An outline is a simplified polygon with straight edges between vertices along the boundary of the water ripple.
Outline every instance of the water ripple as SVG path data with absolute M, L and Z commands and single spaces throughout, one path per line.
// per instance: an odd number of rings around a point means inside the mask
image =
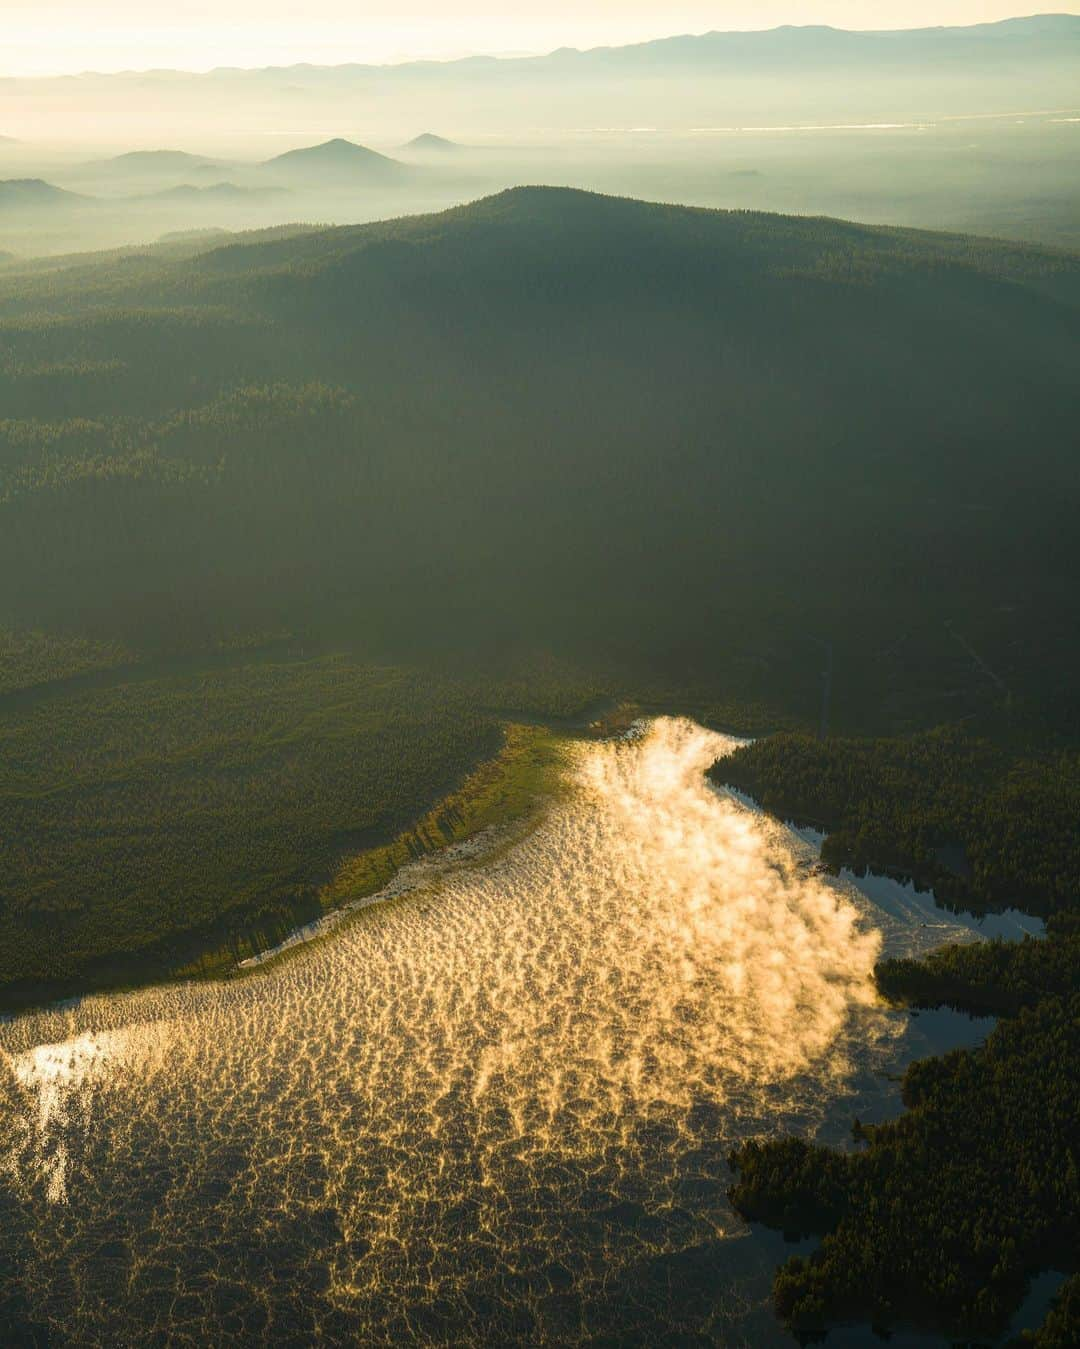
M 527 838 L 487 862 L 457 868 L 400 901 L 359 911 L 332 934 L 243 980 L 96 999 L 0 1026 L 0 1268 L 0 1328 L 38 1329 L 62 1343 L 205 1343 L 290 1342 L 548 1343 L 696 1337 L 763 1344 L 778 1333 L 764 1304 L 767 1274 L 727 1204 L 724 1154 L 736 1138 L 793 1124 L 811 1128 L 859 1070 L 899 1034 L 899 1021 L 876 1006 L 869 977 L 882 937 L 852 896 L 808 869 L 792 834 L 708 787 L 703 769 L 735 743 L 684 720 L 659 719 L 635 740 L 568 749 L 571 789 Z

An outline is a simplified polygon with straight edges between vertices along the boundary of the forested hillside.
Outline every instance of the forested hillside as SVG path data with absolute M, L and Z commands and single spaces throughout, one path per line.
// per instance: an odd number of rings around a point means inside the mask
M 301 228 L 0 270 L 0 1002 L 14 1006 L 64 991 L 206 968 L 376 884 L 430 835 L 457 837 L 461 801 L 474 825 L 526 808 L 549 765 L 541 736 L 506 724 L 563 717 L 621 697 L 726 724 L 797 728 L 735 754 L 714 775 L 830 830 L 826 862 L 888 868 L 937 886 L 943 900 L 980 910 L 1020 903 L 1050 917 L 1047 942 L 959 949 L 878 968 L 884 995 L 1004 1015 L 985 1049 L 912 1068 L 900 1121 L 855 1134 L 866 1149 L 844 1154 L 786 1141 L 741 1150 L 734 1199 L 746 1215 L 825 1237 L 818 1254 L 786 1264 L 775 1286 L 781 1314 L 808 1335 L 841 1318 L 928 1324 L 975 1336 L 1000 1332 L 1036 1270 L 1076 1268 L 1076 906 L 1080 635 L 1073 591 L 1080 561 L 1080 257 L 1044 249 L 812 219 L 701 211 L 532 187 L 433 216 L 338 229 Z M 1042 1344 L 1075 1324 L 1075 1282 L 1047 1322 Z
M 711 769 L 713 779 L 746 792 L 774 814 L 826 830 L 821 859 L 831 868 L 894 874 L 933 888 L 937 899 L 958 909 L 982 913 L 1012 906 L 1045 916 L 1074 907 L 1080 887 L 1080 841 L 1074 824 L 1080 816 L 1080 757 L 1070 751 L 1018 754 L 973 733 L 970 727 L 949 726 L 908 738 L 868 740 L 815 739 L 805 734 L 775 735 L 749 745 Z
M 1062 656 L 1077 650 L 1066 581 L 1077 559 L 1080 259 L 1048 250 L 814 220 L 671 208 L 542 188 L 517 190 L 437 216 L 213 246 L 193 258 L 154 253 L 4 275 L 0 285 L 0 618 L 11 626 L 74 629 L 103 640 L 183 644 L 266 626 L 324 634 L 359 633 L 388 652 L 467 650 L 529 639 L 581 656 L 675 669 L 728 667 L 814 709 L 821 637 L 837 648 L 836 712 L 855 720 L 894 702 L 897 716 L 940 717 L 996 688 L 944 625 L 949 619 L 1009 692 L 1068 699 Z
M 258 641 L 171 662 L 141 660 L 123 648 L 0 634 L 0 1009 L 45 1002 L 67 993 L 198 972 L 228 973 L 237 959 L 273 942 L 323 911 L 379 889 L 410 856 L 529 811 L 539 791 L 544 746 L 511 724 L 515 716 L 560 722 L 589 704 L 598 690 L 567 669 L 533 662 L 515 678 L 485 680 L 375 664 L 351 653 L 318 654 L 283 640 Z
M 1077 1296 L 1080 1118 L 1076 1070 L 1080 1000 L 1080 851 L 1077 834 L 1080 769 L 1076 754 L 1044 742 L 1026 745 L 1013 718 L 1000 713 L 993 741 L 978 735 L 969 723 L 905 738 L 857 739 L 784 734 L 751 743 L 712 769 L 714 779 L 747 790 L 781 818 L 802 818 L 828 831 L 821 855 L 826 864 L 912 877 L 947 905 L 977 912 L 1014 906 L 1047 916 L 1046 937 L 945 946 L 923 959 L 887 959 L 874 971 L 880 993 L 895 1003 L 1005 1018 L 982 1047 L 912 1064 L 903 1080 L 904 1115 L 877 1127 L 853 1126 L 858 1151 L 841 1152 L 792 1138 L 751 1143 L 731 1157 L 737 1179 L 730 1196 L 747 1217 L 824 1239 L 811 1254 L 787 1259 L 775 1277 L 776 1309 L 791 1326 L 811 1337 L 837 1321 L 864 1320 L 884 1328 L 912 1322 L 971 1340 L 1000 1342 L 1035 1275 L 1051 1270 L 1070 1276 L 1041 1330 L 1022 1342 L 1050 1346 L 1074 1344 L 1080 1331 Z

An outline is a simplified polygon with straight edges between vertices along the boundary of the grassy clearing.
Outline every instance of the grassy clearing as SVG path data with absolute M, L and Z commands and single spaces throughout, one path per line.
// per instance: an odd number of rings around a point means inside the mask
M 488 828 L 505 826 L 524 818 L 556 791 L 563 762 L 559 749 L 566 739 L 543 727 L 509 724 L 503 730 L 503 745 L 497 755 L 475 767 L 459 788 L 446 796 L 416 824 L 386 845 L 367 850 L 345 859 L 319 897 L 325 910 L 330 910 L 377 892 L 388 884 L 403 865 L 472 837 Z
M 12 1010 L 76 993 L 174 978 L 223 974 L 320 914 L 380 888 L 409 860 L 525 814 L 556 784 L 558 736 L 545 726 L 525 725 L 490 704 L 523 691 L 405 667 L 371 665 L 349 655 L 268 658 L 264 652 L 234 665 L 144 677 L 0 711 L 0 1007 Z M 540 719 L 579 691 L 569 682 L 562 696 L 546 675 L 530 693 Z
M 0 1006 L 40 1001 L 64 993 L 170 976 L 200 952 L 269 939 L 320 911 L 319 893 L 347 851 L 387 843 L 457 785 L 500 744 L 498 721 L 480 711 L 462 686 L 405 669 L 364 665 L 344 656 L 307 661 L 271 661 L 131 683 L 57 699 L 0 717 Z

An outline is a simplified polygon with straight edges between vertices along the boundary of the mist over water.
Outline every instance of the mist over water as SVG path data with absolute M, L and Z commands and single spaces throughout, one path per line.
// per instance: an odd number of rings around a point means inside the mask
M 258 1335 L 434 1342 L 575 1342 L 595 1336 L 722 1336 L 727 1343 L 785 1342 L 766 1305 L 771 1263 L 727 1205 L 725 1153 L 739 1137 L 794 1127 L 812 1131 L 893 1051 L 907 1021 L 876 1006 L 869 976 L 890 919 L 811 870 L 795 836 L 708 787 L 703 770 L 735 743 L 684 720 L 658 719 L 636 739 L 569 749 L 571 787 L 525 839 L 484 862 L 460 865 L 405 899 L 365 909 L 331 935 L 246 979 L 95 999 L 0 1026 L 0 1270 L 0 1324 L 40 1325 L 72 1343 L 168 1337 L 170 1343 L 222 1343 Z

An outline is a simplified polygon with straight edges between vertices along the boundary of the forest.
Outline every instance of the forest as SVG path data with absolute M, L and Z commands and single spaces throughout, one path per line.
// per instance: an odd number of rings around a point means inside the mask
M 822 1237 L 817 1251 L 785 1261 L 774 1282 L 778 1314 L 803 1335 L 815 1339 L 836 1321 L 865 1321 L 881 1328 L 912 1324 L 987 1343 L 1005 1332 L 1032 1276 L 1048 1267 L 1070 1275 L 1042 1329 L 1023 1340 L 1047 1348 L 1074 1343 L 1079 1328 L 1075 1255 L 1080 1246 L 1080 1099 L 1074 1067 L 1080 1047 L 1080 860 L 1075 829 L 1080 778 L 1075 751 L 1018 736 L 1005 708 L 994 742 L 960 725 L 902 738 L 863 739 L 785 734 L 754 742 L 713 768 L 712 777 L 750 793 L 781 818 L 807 819 L 828 832 L 821 854 L 827 865 L 912 877 L 955 908 L 981 912 L 1013 905 L 1048 916 L 1046 938 L 946 946 L 921 959 L 890 959 L 874 971 L 883 998 L 917 1009 L 947 1006 L 974 1015 L 1001 1018 L 982 1048 L 913 1063 L 902 1081 L 903 1115 L 881 1126 L 853 1125 L 854 1150 L 842 1153 L 794 1138 L 750 1143 L 732 1156 L 734 1204 L 745 1216 L 796 1234 Z
M 905 1115 L 884 1126 L 858 1126 L 848 1153 L 793 1140 L 752 1144 L 735 1157 L 734 1199 L 743 1214 L 823 1241 L 777 1274 L 777 1309 L 808 1336 L 839 1320 L 924 1324 L 979 1338 L 1000 1332 L 1038 1269 L 1074 1270 L 1077 1233 L 1077 896 L 1080 879 L 1080 639 L 1072 584 L 1079 565 L 1080 256 L 1051 248 L 803 218 L 661 206 L 560 189 L 522 188 L 439 214 L 355 227 L 279 230 L 3 267 L 0 285 L 0 1006 L 197 970 L 222 952 L 248 952 L 384 874 L 433 830 L 455 836 L 457 813 L 518 810 L 547 760 L 520 726 L 580 717 L 598 698 L 693 714 L 728 731 L 772 731 L 713 770 L 774 813 L 822 827 L 826 865 L 909 876 L 952 906 L 979 913 L 1017 905 L 1047 918 L 1045 941 L 959 948 L 878 968 L 880 992 L 898 1004 L 952 1006 L 1002 1018 L 983 1049 L 912 1066 L 904 1082 Z M 1080 1296 L 1072 1280 L 1038 1336 L 1043 1349 L 1072 1342 Z
M 713 767 L 713 778 L 748 793 L 772 813 L 825 831 L 821 860 L 834 872 L 845 866 L 860 875 L 868 870 L 916 881 L 946 904 L 978 914 L 1014 906 L 1044 916 L 1073 907 L 1080 889 L 1080 841 L 1073 824 L 1080 815 L 1080 753 L 1027 730 L 1019 748 L 1007 738 L 1013 722 L 1002 709 L 992 737 L 957 723 L 900 738 L 816 738 L 804 733 L 780 734 L 754 743 Z
M 566 716 L 588 701 L 596 689 L 570 670 L 539 666 L 531 677 L 485 680 L 377 664 L 354 654 L 318 655 L 291 643 L 271 642 L 173 667 L 89 666 L 90 686 L 62 678 L 25 687 L 28 696 L 6 715 L 0 695 L 0 845 L 0 1009 L 40 1003 L 72 990 L 118 986 L 187 973 L 227 973 L 239 957 L 273 943 L 299 924 L 383 884 L 419 848 L 426 828 L 434 846 L 457 837 L 463 811 L 471 830 L 524 813 L 541 789 L 533 744 L 509 723 L 511 715 Z M 76 646 L 53 669 L 66 673 L 79 656 L 92 662 L 104 653 Z M 430 807 L 443 812 L 422 824 Z M 25 641 L 13 653 L 25 661 Z
M 363 641 L 391 659 L 542 645 L 565 657 L 654 676 L 699 678 L 815 716 L 821 639 L 835 647 L 834 717 L 854 729 L 922 726 L 966 715 L 1000 692 L 953 635 L 957 632 L 1014 695 L 1067 715 L 1077 635 L 1064 579 L 1075 564 L 1080 260 L 1050 249 L 817 220 L 656 206 L 555 189 L 520 189 L 436 216 L 227 242 L 191 256 L 157 250 L 0 275 L 0 622 L 107 642 L 189 648 L 257 629 Z
M 208 938 L 263 927 L 270 933 L 318 912 L 315 880 L 350 841 L 385 842 L 497 745 L 497 728 L 435 682 L 334 658 L 315 662 L 283 661 L 117 686 L 41 703 L 6 721 L 0 732 L 5 835 L 0 956 L 0 990 L 10 1001 L 71 983 L 80 974 L 115 973 L 118 966 L 176 968 Z
M 1078 1243 L 1077 1155 L 1080 1096 L 1072 1066 L 1080 1049 L 1080 997 L 1048 996 L 999 1024 L 981 1049 L 918 1062 L 909 1067 L 902 1086 L 906 1111 L 896 1121 L 872 1127 L 855 1124 L 856 1150 L 834 1152 L 796 1138 L 747 1145 L 731 1159 L 737 1178 L 731 1197 L 742 1214 L 796 1234 L 823 1237 L 813 1255 L 791 1257 L 775 1276 L 774 1295 L 778 1313 L 796 1330 L 813 1336 L 837 1321 L 863 1321 L 882 1328 L 905 1324 L 943 1330 L 955 1338 L 986 1342 L 1001 1336 L 1035 1272 L 1047 1267 L 1073 1271 Z

